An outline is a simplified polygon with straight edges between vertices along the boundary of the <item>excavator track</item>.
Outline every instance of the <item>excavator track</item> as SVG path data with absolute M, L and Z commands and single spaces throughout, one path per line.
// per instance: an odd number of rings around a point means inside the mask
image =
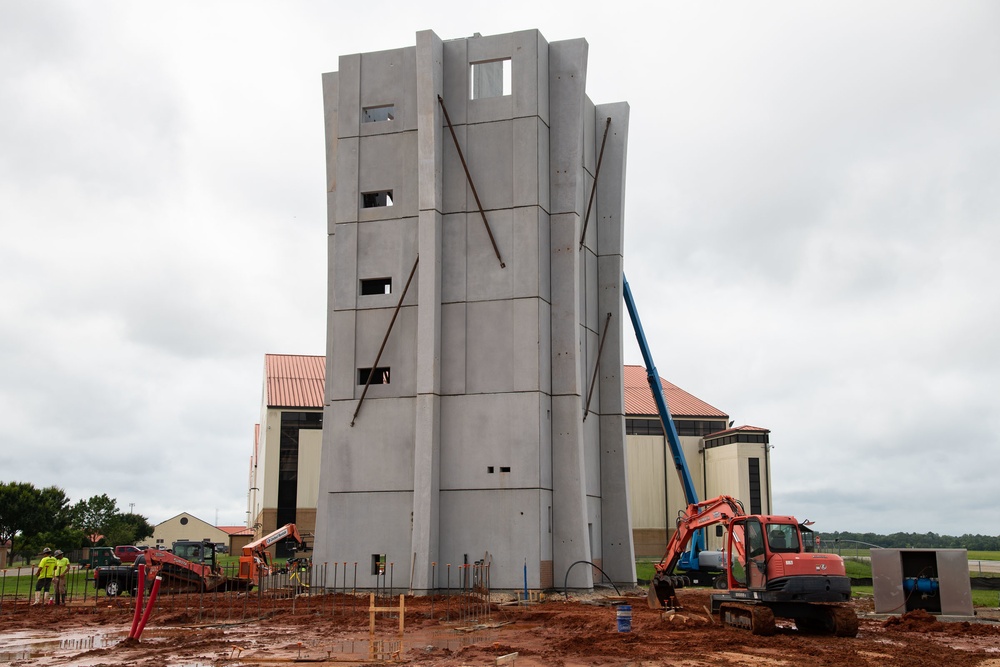
M 767 636 L 772 635 L 776 632 L 775 618 L 772 610 L 765 606 L 757 604 L 723 603 L 719 609 L 719 617 L 721 623 L 728 626 L 750 631 L 753 635 Z
M 841 637 L 856 637 L 859 627 L 859 621 L 854 610 L 846 607 L 830 607 L 830 615 L 832 619 L 834 628 L 834 635 Z
M 817 604 L 812 608 L 812 612 L 808 615 L 797 616 L 795 620 L 796 628 L 804 634 L 823 635 L 833 635 L 841 637 L 853 637 L 857 635 L 859 622 L 854 610 L 847 607 Z

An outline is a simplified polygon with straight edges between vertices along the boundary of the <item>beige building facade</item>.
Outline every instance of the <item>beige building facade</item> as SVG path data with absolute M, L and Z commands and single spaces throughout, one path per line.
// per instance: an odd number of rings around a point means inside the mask
M 174 541 L 207 541 L 218 544 L 230 545 L 229 534 L 225 531 L 186 512 L 181 513 L 154 526 L 154 534 L 137 545 L 168 550 Z
M 772 510 L 768 429 L 751 426 L 732 427 L 728 414 L 660 378 L 699 501 L 726 494 L 740 500 L 748 513 L 768 513 Z M 624 370 L 626 405 L 626 440 L 633 538 L 637 557 L 661 557 L 667 542 L 675 530 L 676 517 L 688 504 L 647 382 L 645 369 L 639 366 L 626 366 Z M 721 541 L 708 535 L 708 548 L 721 548 Z
M 294 523 L 309 545 L 315 528 L 322 439 L 323 393 L 325 370 L 325 356 L 267 354 L 265 358 L 264 381 L 260 423 L 255 425 L 254 446 L 250 462 L 247 502 L 248 525 L 253 531 L 255 540 L 288 523 Z M 273 549 L 278 556 L 289 556 L 288 544 L 280 544 Z

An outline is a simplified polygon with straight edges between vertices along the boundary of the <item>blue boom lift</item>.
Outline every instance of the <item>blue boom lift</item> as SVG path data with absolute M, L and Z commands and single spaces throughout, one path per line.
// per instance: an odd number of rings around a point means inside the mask
M 659 375 L 654 363 L 649 347 L 628 282 L 623 273 L 623 292 L 626 305 L 644 362 L 648 381 L 670 449 L 671 455 L 681 483 L 687 505 L 698 505 L 700 501 L 663 391 Z M 704 585 L 712 583 L 723 569 L 722 551 L 705 551 L 704 529 L 694 533 L 688 548 L 677 563 L 677 567 L 691 583 Z M 682 585 L 687 582 L 678 580 L 677 584 Z

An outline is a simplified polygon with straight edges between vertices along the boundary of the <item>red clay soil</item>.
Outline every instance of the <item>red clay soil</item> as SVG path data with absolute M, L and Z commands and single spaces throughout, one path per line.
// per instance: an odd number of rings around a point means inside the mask
M 375 637 L 383 642 L 386 662 L 414 665 L 495 665 L 498 657 L 517 653 L 513 664 L 522 667 L 550 666 L 587 667 L 602 665 L 763 666 L 860 665 L 914 667 L 1000 667 L 1000 625 L 980 623 L 943 623 L 922 610 L 881 621 L 864 615 L 872 610 L 870 600 L 854 602 L 862 618 L 857 638 L 839 638 L 799 634 L 792 624 L 780 621 L 777 635 L 763 638 L 717 624 L 706 612 L 708 591 L 682 590 L 679 597 L 685 611 L 665 614 L 649 609 L 640 591 L 631 591 L 623 601 L 632 607 L 631 632 L 617 632 L 615 599 L 565 599 L 559 594 L 531 606 L 494 606 L 475 621 L 459 622 L 460 610 L 440 598 L 406 597 L 405 635 L 397 637 L 399 618 L 379 617 Z M 140 641 L 124 641 L 133 617 L 126 597 L 120 605 L 80 607 L 4 607 L 0 615 L 0 662 L 9 661 L 14 665 L 91 665 L 156 667 L 167 665 L 250 665 L 313 662 L 331 664 L 369 664 L 368 600 L 325 596 L 297 600 L 294 613 L 289 599 L 267 604 L 260 620 L 233 621 L 232 609 L 213 615 L 211 596 L 178 596 L 156 612 Z M 28 635 L 36 639 L 59 639 L 51 647 L 16 651 Z M 93 648 L 69 638 L 106 637 Z M 398 598 L 385 604 L 398 605 Z

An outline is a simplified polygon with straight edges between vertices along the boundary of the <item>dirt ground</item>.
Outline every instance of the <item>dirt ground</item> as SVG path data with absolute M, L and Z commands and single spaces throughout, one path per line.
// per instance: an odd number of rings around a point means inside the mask
M 857 638 L 818 637 L 800 634 L 791 623 L 783 623 L 775 637 L 759 637 L 712 622 L 705 610 L 709 603 L 707 591 L 679 590 L 683 613 L 665 614 L 648 608 L 642 591 L 633 591 L 618 599 L 594 595 L 569 599 L 557 594 L 532 605 L 511 604 L 461 608 L 456 600 L 405 597 L 404 632 L 399 636 L 399 613 L 378 613 L 374 642 L 370 641 L 368 599 L 323 595 L 309 599 L 283 600 L 264 606 L 264 618 L 249 621 L 227 620 L 231 613 L 210 614 L 212 596 L 179 596 L 154 612 L 140 641 L 126 640 L 132 617 L 129 598 L 69 607 L 5 607 L 0 610 L 0 662 L 16 666 L 69 665 L 141 666 L 274 665 L 297 662 L 345 665 L 379 662 L 413 665 L 471 666 L 492 665 L 587 667 L 602 665 L 680 665 L 688 667 L 735 665 L 750 667 L 820 665 L 1000 667 L 1000 623 L 944 623 L 921 611 L 881 620 L 871 615 L 871 601 L 853 602 L 862 618 Z M 616 617 L 616 604 L 632 605 L 631 632 L 619 632 Z M 378 602 L 398 607 L 399 597 Z

